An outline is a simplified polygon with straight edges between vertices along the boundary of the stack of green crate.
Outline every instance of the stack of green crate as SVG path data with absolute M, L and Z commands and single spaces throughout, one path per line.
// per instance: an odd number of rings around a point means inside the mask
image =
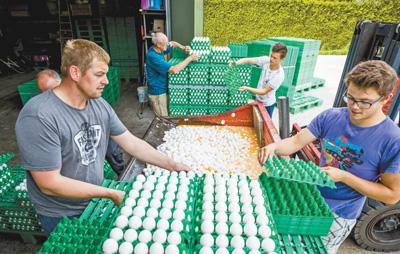
M 106 38 L 105 34 L 104 23 L 102 19 L 101 18 L 95 19 L 90 18 L 92 19 L 79 19 L 75 20 L 75 25 L 77 36 L 77 38 L 84 39 L 92 41 L 96 43 L 107 51 L 108 51 L 107 39 Z
M 199 59 L 196 61 L 199 63 L 208 64 L 210 62 L 210 58 L 211 52 L 210 50 L 192 50 L 190 54 L 194 54 L 199 56 Z
M 190 43 L 190 46 L 192 50 L 210 50 L 211 46 L 210 38 L 208 37 L 194 37 Z
M 120 98 L 120 85 L 121 87 L 120 81 L 119 72 L 118 68 L 111 66 L 110 66 L 108 71 L 107 76 L 109 83 L 104 89 L 102 95 L 102 96 L 111 106 L 115 106 L 115 105 L 118 101 Z
M 203 106 L 205 109 L 209 102 L 209 88 L 206 86 L 190 86 L 189 89 L 188 94 L 189 92 L 189 105 Z
M 17 86 L 17 89 L 19 93 L 21 100 L 22 104 L 25 105 L 28 100 L 37 95 L 40 94 L 40 91 L 37 86 L 37 80 L 35 79 L 33 80 L 32 80 Z
M 168 90 L 169 100 L 169 104 L 174 106 L 175 105 L 180 105 L 185 106 L 189 104 L 189 88 L 186 86 L 182 86 L 170 85 Z
M 292 102 L 290 104 L 290 113 L 294 114 L 297 113 L 302 112 L 311 108 L 317 107 L 323 104 L 323 100 L 316 97 L 307 95 L 300 93 L 296 93 L 293 98 Z
M 171 85 L 187 85 L 189 81 L 189 76 L 188 71 L 189 67 L 188 69 L 187 67 L 177 73 L 168 73 L 168 83 Z M 169 59 L 169 63 L 174 66 L 175 65 L 176 65 L 183 61 L 183 58 L 174 58 L 176 57 Z
M 212 47 L 211 50 L 210 59 L 210 63 L 224 64 L 228 64 L 230 59 L 231 59 L 231 52 L 229 47 L 224 47 L 219 46 L 215 47 Z
M 231 53 L 232 58 L 243 58 L 248 57 L 248 48 L 247 44 L 243 43 L 232 43 L 228 44 L 229 49 L 230 47 Z
M 212 106 L 227 106 L 229 102 L 229 90 L 225 87 L 212 87 L 211 89 L 210 87 L 209 100 L 209 105 Z
M 226 72 L 228 69 L 228 65 L 220 64 L 211 64 L 209 67 L 210 74 L 209 79 L 209 84 L 215 86 L 224 86 L 225 84 L 224 76 Z
M 209 65 L 207 64 L 202 64 L 198 63 L 200 64 L 191 64 L 188 66 L 189 78 L 189 84 L 194 85 L 208 85 L 209 83 Z
M 132 17 L 107 17 L 106 20 L 107 30 L 111 59 L 112 66 L 118 67 L 120 74 L 120 78 L 127 80 L 137 79 L 139 72 L 136 37 L 134 18 Z

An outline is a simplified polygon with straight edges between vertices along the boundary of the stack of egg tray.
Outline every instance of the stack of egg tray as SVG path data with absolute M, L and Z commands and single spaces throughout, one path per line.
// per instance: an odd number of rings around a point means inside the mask
M 183 106 L 171 105 L 170 103 L 169 108 L 169 116 L 189 116 L 189 107 L 185 106 Z
M 146 253 L 156 241 L 161 244 L 167 253 L 179 253 L 177 252 L 168 252 L 167 249 L 171 244 L 180 253 L 189 253 L 191 242 L 195 217 L 195 204 L 198 194 L 197 188 L 198 184 L 198 176 L 191 172 L 180 172 L 180 173 L 163 170 L 155 172 L 149 176 L 138 175 L 132 182 L 132 189 L 121 206 L 121 209 L 108 236 L 109 238 L 104 240 L 100 247 L 103 251 L 107 241 L 115 242 L 116 240 L 121 254 L 121 246 L 125 245 L 129 245 L 135 249 L 135 253 Z M 124 237 L 116 239 L 113 231 L 122 231 Z M 171 235 L 178 236 L 179 239 L 172 239 Z M 136 232 L 135 237 L 131 236 L 132 231 Z M 136 249 L 141 247 L 141 251 Z M 164 234 L 166 238 L 161 237 Z M 154 237 L 158 234 L 160 237 Z M 128 240 L 127 235 L 130 236 Z
M 248 103 L 250 98 L 251 99 L 253 98 L 253 94 L 251 92 L 247 91 L 239 91 L 234 93 L 230 92 L 229 95 L 229 106 L 236 107 L 244 105 Z
M 209 82 L 209 65 L 205 64 L 191 64 L 188 66 L 189 76 L 189 84 L 194 85 L 207 85 Z
M 42 247 L 37 253 L 40 254 L 65 253 L 74 253 L 78 254 L 95 253 L 103 253 L 98 250 L 104 238 L 107 237 L 111 224 L 105 224 L 95 220 L 91 221 L 83 220 L 76 218 L 71 219 L 63 218 L 56 227 Z
M 266 161 L 264 165 L 266 169 L 266 174 L 270 177 L 295 181 L 332 188 L 336 188 L 335 184 L 329 176 L 325 173 L 316 165 L 310 161 L 306 162 L 302 160 L 288 159 L 284 158 L 280 159 L 276 156 L 273 156 L 273 158 Z
M 211 46 L 211 43 L 209 37 L 194 37 L 191 42 L 190 45 L 191 49 L 194 50 L 210 50 Z
M 224 106 L 228 105 L 229 97 L 229 90 L 225 87 L 217 87 L 219 86 L 210 88 L 209 93 L 209 106 Z
M 231 43 L 227 46 L 231 49 L 231 53 L 232 57 L 237 58 L 243 58 L 247 57 L 248 53 L 248 47 L 246 44 L 242 43 Z
M 192 105 L 204 105 L 204 106 L 208 105 L 209 99 L 209 87 L 205 86 L 190 86 L 189 89 L 189 104 Z
M 189 53 L 192 55 L 194 54 L 199 56 L 199 59 L 196 61 L 199 63 L 208 63 L 210 62 L 210 58 L 211 52 L 210 50 L 193 50 Z
M 209 67 L 210 76 L 209 77 L 209 84 L 215 86 L 224 86 L 225 84 L 224 76 L 228 69 L 228 65 L 218 64 L 211 64 Z
M 189 90 L 188 86 L 183 86 L 169 85 L 168 90 L 168 97 L 170 106 L 181 105 L 188 105 L 189 103 Z
M 242 86 L 249 86 L 255 88 L 257 87 L 261 72 L 261 69 L 257 67 L 250 65 L 232 65 L 225 74 L 224 77 L 226 86 L 228 87 L 232 94 L 238 92 L 238 89 Z
M 268 201 L 267 194 L 261 187 L 259 181 L 250 181 L 248 177 L 244 175 L 238 175 L 230 176 L 211 174 L 206 174 L 203 178 L 199 185 L 200 193 L 199 197 L 196 203 L 196 221 L 194 231 L 193 253 L 215 253 L 220 248 L 225 248 L 231 254 L 235 248 L 241 249 L 246 253 L 250 252 L 249 246 L 261 253 L 269 253 L 273 251 L 279 254 L 279 241 L 274 221 L 270 212 Z M 269 245 L 269 249 L 264 249 L 264 243 Z
M 231 57 L 231 51 L 229 47 L 212 47 L 210 57 L 210 63 L 228 64 L 229 61 Z
M 209 111 L 208 106 L 190 106 L 188 113 L 188 116 L 201 116 L 208 115 Z
M 279 243 L 280 247 L 280 253 L 285 254 L 297 254 L 301 253 L 316 254 L 328 254 L 328 253 L 320 236 L 298 235 L 278 234 Z
M 188 84 L 189 75 L 188 74 L 188 69 L 187 67 L 177 73 L 168 73 L 168 83 L 174 85 L 184 84 Z M 183 59 L 177 58 L 171 58 L 169 62 L 173 66 L 178 64 L 183 61 Z
M 262 173 L 259 179 L 262 185 L 268 194 L 269 203 L 272 211 L 273 217 L 277 227 L 278 233 L 283 234 L 290 234 L 313 235 L 322 236 L 327 235 L 333 222 L 334 217 L 325 201 L 316 186 L 304 183 L 280 179 L 270 178 L 264 173 Z
M 104 160 L 104 165 L 103 163 L 104 171 L 104 177 L 105 179 L 114 180 L 117 176 L 117 175 L 110 165 L 107 160 Z

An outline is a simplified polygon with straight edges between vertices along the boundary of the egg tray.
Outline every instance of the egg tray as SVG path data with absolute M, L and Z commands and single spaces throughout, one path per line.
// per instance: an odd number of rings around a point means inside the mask
M 295 254 L 299 253 L 318 254 L 328 254 L 325 246 L 320 236 L 300 235 L 295 235 L 279 234 L 278 237 L 280 245 L 280 253 L 285 254 Z
M 103 169 L 104 167 L 104 177 L 105 179 L 114 180 L 117 176 L 117 175 L 110 165 L 107 160 L 104 160 Z
M 292 159 L 288 160 L 285 158 L 280 159 L 276 156 L 273 156 L 273 158 L 266 161 L 264 165 L 267 175 L 270 177 L 289 180 L 294 181 L 306 183 L 333 188 L 337 188 L 335 184 L 329 176 L 325 173 L 316 165 L 312 161 L 307 162 L 300 160 L 296 160 Z
M 317 188 L 313 185 L 298 182 L 272 178 L 267 177 L 265 173 L 262 173 L 259 179 L 261 184 L 268 194 L 269 203 L 271 208 L 272 214 L 277 227 L 278 233 L 283 234 L 293 234 L 316 235 L 322 236 L 327 235 L 334 219 L 333 215 Z
M 88 221 L 75 218 L 70 219 L 68 218 L 63 218 L 37 253 L 41 254 L 50 253 L 74 253 L 78 254 L 85 253 L 98 253 L 98 249 L 104 239 L 107 235 L 110 229 L 109 226 L 104 228 L 104 225 L 97 221 Z
M 4 154 L 0 154 L 0 165 L 2 165 L 15 157 L 15 154 L 13 153 L 2 153 Z
M 192 253 L 197 253 L 201 250 L 200 239 L 202 235 L 200 227 L 203 221 L 201 217 L 203 212 L 202 206 L 204 193 L 203 194 L 204 181 L 204 177 L 200 180 L 199 187 L 199 194 L 198 198 L 196 202 L 196 217 L 194 229 L 194 234 L 195 236 L 192 244 L 194 252 Z M 278 235 L 276 227 L 276 223 L 273 218 L 268 201 L 267 194 L 265 190 L 260 183 L 260 187 L 264 198 L 264 206 L 266 209 L 266 214 L 269 220 L 268 225 L 271 230 L 271 234 L 270 238 L 274 241 L 276 245 L 275 252 L 279 253 L 280 245 L 279 247 Z M 241 235 L 245 242 L 248 237 L 243 231 Z M 226 235 L 230 243 L 230 240 L 233 236 L 228 232 Z M 218 235 L 215 231 L 211 234 L 215 240 Z M 229 229 L 232 223 L 228 220 L 226 223 Z M 262 242 L 262 238 L 257 232 L 257 238 Z M 242 220 L 239 224 L 244 228 L 245 224 Z M 241 211 L 239 213 L 243 219 L 245 214 Z M 231 212 L 227 211 L 226 213 L 229 219 Z M 243 248 L 247 254 L 249 251 L 247 247 Z M 218 224 L 214 219 L 213 223 L 214 227 Z M 218 247 L 214 245 L 213 249 L 214 253 Z M 253 211 L 254 218 L 257 218 L 256 212 Z M 246 178 L 250 186 L 250 180 L 247 176 Z M 213 210 L 214 216 L 217 214 L 217 211 Z M 228 246 L 228 250 L 231 252 L 232 250 L 230 246 Z M 260 248 L 260 252 L 265 254 L 261 247 Z M 213 205 L 215 206 L 217 202 L 214 200 Z M 229 206 L 229 201 L 226 201 L 227 206 Z M 260 226 L 255 223 L 257 226 L 257 230 Z M 241 201 L 239 201 L 239 205 L 242 205 Z
M 200 254 L 201 248 L 202 250 L 202 245 L 200 244 L 196 244 L 193 249 L 192 254 Z M 211 248 L 214 254 L 215 253 L 216 253 L 219 248 L 218 246 L 214 245 Z M 230 246 L 227 246 L 226 248 L 230 254 L 231 253 L 234 251 L 234 248 Z M 246 254 L 249 253 L 250 253 L 250 249 L 245 246 L 243 249 L 243 250 Z M 267 254 L 267 252 L 265 252 L 260 246 L 260 249 L 258 250 L 260 254 Z M 280 253 L 275 250 L 274 253 Z
M 210 37 L 194 37 L 190 43 L 190 46 L 192 50 L 210 50 L 211 46 L 211 42 L 209 38 Z M 199 39 L 205 39 L 201 41 Z

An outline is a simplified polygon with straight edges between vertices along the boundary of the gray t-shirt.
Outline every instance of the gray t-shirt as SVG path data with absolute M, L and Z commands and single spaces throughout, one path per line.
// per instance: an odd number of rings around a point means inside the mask
M 263 69 L 262 70 L 258 84 L 257 89 L 263 89 L 267 86 L 273 89 L 266 94 L 261 96 L 262 95 L 257 95 L 256 98 L 257 100 L 262 102 L 266 106 L 270 106 L 275 104 L 276 102 L 275 94 L 281 84 L 284 80 L 284 71 L 281 65 L 278 70 L 270 70 L 270 59 L 267 55 L 262 57 L 256 57 L 256 64 Z
M 24 107 L 20 113 L 16 123 L 16 131 L 17 141 L 23 164 L 27 172 L 27 186 L 30 198 L 35 207 L 38 214 L 55 217 L 80 215 L 89 201 L 85 199 L 72 199 L 50 196 L 42 193 L 31 176 L 30 171 L 49 171 L 61 168 L 61 175 L 74 179 L 98 185 L 102 183 L 104 177 L 103 172 L 103 164 L 110 135 L 117 136 L 123 133 L 127 130 L 108 103 L 102 98 L 88 100 L 87 106 L 81 110 L 69 106 L 56 96 L 53 91 L 50 90 L 31 99 Z

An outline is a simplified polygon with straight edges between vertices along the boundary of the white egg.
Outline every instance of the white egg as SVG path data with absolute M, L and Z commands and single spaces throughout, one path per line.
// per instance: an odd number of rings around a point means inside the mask
M 254 236 L 250 236 L 246 241 L 246 245 L 249 249 L 254 250 L 258 250 L 260 247 L 260 242 L 258 238 Z
M 215 217 L 215 220 L 218 222 L 225 222 L 229 219 L 228 218 L 227 214 L 223 211 L 219 212 L 218 212 Z
M 147 243 L 152 240 L 152 235 L 150 231 L 146 230 L 142 230 L 139 234 L 138 238 L 140 242 L 148 244 Z
M 160 210 L 159 215 L 162 219 L 168 220 L 172 217 L 172 213 L 170 209 L 168 208 L 164 208 Z
M 217 234 L 218 233 L 220 235 L 224 235 L 228 233 L 228 227 L 226 223 L 224 222 L 219 222 L 216 226 L 215 230 Z
M 201 225 L 201 230 L 203 233 L 207 233 L 209 234 L 213 233 L 214 228 L 214 224 L 210 221 L 203 221 Z
M 168 184 L 167 189 L 169 192 L 176 192 L 177 190 L 177 186 L 174 184 Z
M 148 248 L 147 244 L 141 242 L 137 244 L 136 243 L 134 250 L 134 254 L 139 254 L 148 253 Z
M 255 223 L 255 219 L 252 213 L 248 213 L 244 215 L 243 218 L 243 222 L 247 224 L 250 223 L 254 224 Z
M 206 193 L 213 193 L 214 191 L 214 187 L 211 185 L 205 185 L 203 190 L 205 194 Z
M 239 207 L 238 203 L 230 203 L 228 209 L 231 213 L 235 213 L 233 212 L 237 213 L 240 212 L 240 205 Z
M 153 198 L 150 203 L 150 207 L 157 209 L 160 207 L 161 207 L 161 201 L 159 199 L 155 199 Z
M 161 183 L 158 183 L 155 187 L 156 190 L 164 191 L 165 189 L 165 185 Z
M 269 238 L 271 235 L 271 230 L 269 226 L 267 225 L 263 225 L 259 227 L 258 231 L 259 235 L 263 238 Z
M 227 206 L 225 202 L 218 202 L 215 207 L 216 211 L 221 212 L 226 212 L 227 208 Z
M 115 224 L 118 228 L 122 229 L 126 227 L 128 224 L 128 218 L 126 216 L 122 215 L 121 215 L 119 216 L 118 216 L 115 222 Z
M 266 212 L 266 208 L 262 205 L 258 205 L 255 207 L 255 211 L 258 215 L 262 214 L 265 214 Z
M 172 200 L 168 199 L 165 199 L 162 204 L 162 206 L 163 208 L 172 209 L 174 205 Z
M 203 197 L 203 201 L 205 202 L 207 201 L 209 202 L 213 202 L 214 200 L 214 195 L 210 193 L 205 193 Z
M 171 177 L 169 181 L 170 183 L 176 186 L 176 185 L 179 181 L 178 178 L 174 177 Z
M 158 210 L 154 208 L 149 208 L 146 213 L 147 216 L 153 218 L 159 217 L 158 216 Z
M 209 247 L 202 247 L 199 253 L 200 254 L 214 254 L 212 249 Z
M 180 234 L 174 231 L 173 231 L 168 234 L 167 240 L 169 244 L 179 245 L 181 243 L 181 239 Z
M 208 220 L 209 221 L 213 221 L 214 219 L 214 214 L 213 212 L 209 210 L 205 210 L 204 212 L 203 210 L 202 216 L 202 220 L 204 221 Z
M 219 247 L 215 253 L 216 254 L 229 254 L 229 251 L 224 247 L 220 247 L 220 249 Z
M 229 240 L 226 235 L 218 235 L 217 239 L 216 237 L 216 242 L 215 242 L 218 247 L 222 248 L 226 248 L 229 244 Z
M 133 211 L 133 215 L 138 216 L 136 217 L 142 218 L 145 214 L 146 213 L 144 208 L 142 206 L 138 206 L 136 207 L 135 207 Z
M 177 194 L 176 198 L 179 200 L 186 201 L 188 198 L 187 191 L 179 191 Z
M 185 210 L 187 207 L 187 206 L 186 202 L 181 200 L 177 200 L 175 204 L 175 209 Z
M 166 231 L 162 229 L 157 229 L 153 234 L 153 241 L 163 244 L 166 241 L 167 237 Z
M 274 251 L 275 249 L 275 242 L 270 238 L 265 238 L 262 242 L 261 247 L 262 245 L 263 250 L 267 252 L 268 253 L 270 253 Z
M 168 191 L 165 195 L 165 197 L 164 195 L 165 199 L 171 200 L 171 201 L 175 199 L 175 193 L 173 192 Z
M 259 196 L 255 196 L 253 199 L 253 203 L 257 205 L 263 205 L 264 203 L 264 198 Z
M 154 229 L 156 227 L 156 223 L 154 219 L 155 218 L 149 217 L 148 217 L 143 220 L 143 228 L 150 231 Z
M 216 201 L 219 202 L 226 202 L 227 200 L 227 196 L 223 193 L 218 193 L 215 198 Z
M 140 195 L 141 197 L 147 199 L 147 200 L 150 199 L 152 194 L 151 193 L 149 190 L 143 190 Z
M 251 203 L 251 196 L 247 195 L 243 195 L 240 197 L 240 201 L 243 203 Z
M 231 213 L 229 217 L 229 221 L 234 224 L 240 223 L 241 221 L 241 217 L 239 213 L 235 212 Z
M 165 254 L 179 254 L 179 248 L 175 245 L 170 245 L 172 244 L 168 245 L 166 249 L 165 250 Z
M 119 254 L 131 254 L 133 251 L 133 247 L 132 243 L 128 242 L 123 242 L 119 247 Z
M 232 237 L 230 245 L 234 248 L 244 248 L 245 242 L 244 244 L 244 240 L 240 235 L 236 235 Z
M 261 252 L 257 250 L 252 250 L 248 253 L 251 254 L 261 254 Z
M 138 191 L 142 189 L 143 184 L 141 182 L 135 181 L 132 186 L 133 189 Z
M 174 220 L 171 224 L 171 230 L 179 233 L 183 230 L 183 225 L 181 221 L 179 220 Z
M 243 205 L 242 204 L 241 211 L 244 213 L 252 213 L 253 211 L 253 206 L 248 203 Z
M 129 228 L 131 229 L 126 230 L 124 234 L 124 239 L 126 242 L 130 242 L 131 243 L 137 239 L 138 235 L 135 229 Z
M 237 248 L 233 250 L 232 253 L 233 254 L 245 254 L 245 251 L 241 248 Z
M 124 234 L 122 230 L 123 229 L 121 229 L 117 227 L 113 228 L 110 232 L 109 237 L 117 241 L 121 240 L 122 239 Z
M 132 208 L 129 206 L 125 206 L 121 208 L 120 214 L 125 216 L 128 217 L 132 215 Z
M 137 205 L 145 208 L 149 205 L 148 199 L 142 197 L 138 200 Z
M 231 203 L 238 203 L 239 201 L 239 197 L 235 194 L 236 195 L 231 195 L 228 197 L 228 201 Z
M 140 217 L 136 216 L 132 216 L 132 218 L 131 216 L 128 223 L 130 228 L 135 229 L 137 229 L 141 227 L 142 223 L 142 221 Z
M 140 194 L 139 193 L 136 189 L 132 189 L 129 193 L 129 197 L 133 199 L 137 199 L 135 198 L 139 197 Z
M 117 252 L 118 248 L 118 242 L 114 239 L 112 239 L 110 238 L 103 242 L 102 249 L 105 254 L 112 254 L 116 252 Z
M 130 197 L 128 197 L 125 201 L 125 206 L 127 206 L 132 207 L 136 205 L 136 200 Z
M 158 229 L 167 230 L 169 229 L 169 223 L 167 219 L 160 219 L 157 223 L 157 227 Z
M 145 182 L 143 185 L 143 189 L 145 190 L 149 190 L 150 191 L 154 189 L 154 184 L 151 182 Z
M 144 175 L 140 174 L 136 176 L 136 181 L 142 182 L 142 183 L 146 181 L 146 177 Z
M 214 239 L 212 235 L 210 234 L 203 234 L 200 239 L 200 242 L 202 246 L 206 247 L 210 247 L 214 245 Z
M 206 211 L 207 210 L 212 211 L 214 208 L 212 203 L 210 202 L 204 202 L 202 208 L 202 209 Z
M 257 226 L 253 223 L 246 223 L 244 227 L 244 232 L 247 236 L 251 237 L 249 236 L 255 236 L 257 233 Z
M 267 216 L 264 214 L 259 214 L 256 219 L 257 224 L 261 226 L 262 225 L 268 225 L 269 220 Z
M 237 236 L 242 234 L 242 227 L 241 225 L 237 223 L 233 223 L 230 228 L 230 232 L 233 236 Z
M 159 254 L 164 253 L 164 248 L 162 244 L 158 242 L 154 242 L 151 246 L 150 248 L 150 252 L 148 253 L 153 254 Z
M 216 185 L 215 192 L 215 194 L 216 192 L 218 196 L 218 194 L 220 195 L 224 195 L 226 193 L 226 189 L 225 185 L 218 185 L 217 187 Z
M 182 221 L 185 217 L 185 213 L 180 209 L 176 209 L 173 214 L 173 218 L 176 220 L 178 220 Z
M 153 198 L 160 200 L 164 197 L 164 195 L 162 191 L 157 190 L 153 192 Z

